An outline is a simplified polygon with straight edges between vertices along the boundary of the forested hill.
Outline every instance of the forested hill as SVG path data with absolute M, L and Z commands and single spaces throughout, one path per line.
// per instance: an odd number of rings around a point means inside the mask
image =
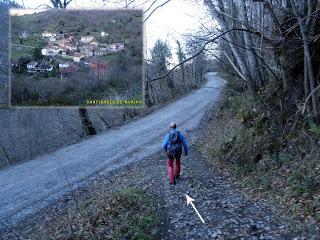
M 129 11 L 109 10 L 83 10 L 79 11 L 73 10 L 67 10 L 63 11 L 53 10 L 19 16 L 12 16 L 12 37 L 19 37 L 19 32 L 27 31 L 31 34 L 40 34 L 45 31 L 57 33 L 61 32 L 66 33 L 70 33 L 81 36 L 84 35 L 97 32 L 104 32 L 109 34 L 108 42 L 123 42 L 141 33 L 141 23 L 142 11 L 140 10 Z

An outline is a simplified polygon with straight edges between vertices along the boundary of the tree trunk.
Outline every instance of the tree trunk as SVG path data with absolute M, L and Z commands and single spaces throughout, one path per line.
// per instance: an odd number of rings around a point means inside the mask
M 302 19 L 301 14 L 297 8 L 294 0 L 290 0 L 290 4 L 295 15 L 296 15 L 302 37 L 304 50 L 304 61 L 305 81 L 305 85 L 306 87 L 309 83 L 310 93 L 311 91 L 312 93 L 315 88 L 315 80 L 313 67 L 310 47 L 309 32 L 309 28 L 310 20 L 312 12 L 313 5 L 312 1 L 308 1 L 308 14 L 307 18 Z M 317 122 L 319 122 L 319 115 L 318 102 L 316 94 L 314 93 L 311 98 L 312 108 L 312 113 L 313 119 Z M 304 90 L 307 91 L 307 89 Z
M 245 45 L 248 50 L 246 50 L 246 52 L 248 59 L 248 63 L 251 76 L 253 83 L 252 83 L 254 88 L 261 85 L 262 76 L 259 68 L 258 67 L 258 61 L 256 55 L 252 52 L 254 51 L 253 47 L 253 43 L 251 34 L 248 32 L 244 32 L 244 37 Z M 240 0 L 240 7 L 239 11 L 240 15 L 240 18 L 244 24 L 244 27 L 248 26 L 249 22 L 248 21 L 246 4 L 244 0 Z
M 96 134 L 96 131 L 89 117 L 89 115 L 86 108 L 82 107 L 79 107 L 78 111 L 80 119 L 82 126 L 83 132 L 83 136 L 94 135 Z
M 310 92 L 311 92 L 314 90 L 315 86 L 315 80 L 312 62 L 310 51 L 310 45 L 308 40 L 304 40 L 304 45 L 305 63 L 307 65 L 305 69 L 309 70 L 307 75 L 309 80 Z M 314 93 L 311 98 L 312 99 L 313 117 L 316 122 L 319 122 L 318 116 L 319 118 L 318 102 L 316 94 Z
M 250 73 L 249 72 L 246 64 L 243 57 L 240 54 L 240 53 L 234 44 L 228 43 L 237 65 L 239 66 L 241 74 L 245 77 L 248 87 L 250 91 L 253 91 L 254 87 L 252 83 L 252 78 Z M 229 29 L 228 23 L 227 22 L 219 13 L 213 4 L 211 0 L 204 0 L 205 5 L 207 5 L 210 10 L 210 13 L 213 19 L 218 21 L 219 24 L 222 29 L 222 31 L 225 31 Z M 224 36 L 226 38 L 228 42 L 238 42 L 238 39 L 233 39 L 233 35 L 230 33 Z M 220 9 L 220 11 L 224 12 L 224 9 Z M 224 4 L 220 1 L 220 5 Z

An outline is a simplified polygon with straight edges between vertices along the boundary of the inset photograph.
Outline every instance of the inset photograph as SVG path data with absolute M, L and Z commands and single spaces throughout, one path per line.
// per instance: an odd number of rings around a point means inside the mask
M 46 11 L 11 9 L 10 14 L 10 102 L 11 106 L 37 106 L 41 107 L 52 106 L 68 106 L 130 107 L 143 107 L 143 10 L 50 10 Z

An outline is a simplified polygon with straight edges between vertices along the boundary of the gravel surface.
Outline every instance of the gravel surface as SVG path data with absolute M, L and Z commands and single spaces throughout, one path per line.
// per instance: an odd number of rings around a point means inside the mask
M 144 158 L 140 162 L 123 167 L 112 173 L 102 172 L 89 178 L 86 185 L 76 190 L 72 195 L 67 193 L 48 208 L 40 211 L 35 215 L 30 215 L 25 219 L 23 228 L 18 224 L 14 227 L 17 234 L 23 236 L 26 231 L 25 226 L 29 227 L 29 231 L 38 231 L 44 227 L 43 223 L 45 218 L 47 224 L 54 224 L 54 221 L 60 218 L 58 213 L 62 214 L 69 206 L 75 204 L 72 200 L 74 196 L 79 202 L 88 196 L 88 189 L 101 193 L 101 197 L 124 188 L 132 187 L 144 190 L 148 196 L 152 196 L 157 199 L 157 214 L 160 220 L 159 228 L 160 232 L 159 239 L 173 239 L 177 240 L 188 239 L 253 239 L 295 239 L 290 233 L 288 223 L 281 221 L 281 217 L 273 215 L 267 206 L 252 200 L 234 187 L 218 170 L 208 166 L 206 162 L 192 145 L 189 156 L 182 159 L 182 174 L 175 185 L 169 185 L 167 173 L 165 154 L 161 151 L 149 158 Z M 191 206 L 187 205 L 185 194 L 195 199 L 194 204 L 205 221 L 204 225 Z M 14 239 L 14 235 L 7 230 L 3 239 Z M 191 134 L 186 134 L 190 139 Z
M 54 224 L 55 219 L 59 219 L 59 213 L 63 213 L 65 209 L 74 204 L 72 200 L 75 196 L 80 201 L 93 191 L 100 193 L 101 197 L 125 187 L 132 187 L 140 189 L 146 192 L 148 196 L 153 196 L 157 201 L 156 211 L 159 218 L 160 239 L 190 240 L 203 239 L 293 239 L 302 239 L 290 234 L 289 223 L 282 220 L 281 216 L 273 215 L 267 205 L 255 201 L 239 191 L 219 170 L 209 166 L 196 149 L 195 144 L 201 134 L 201 127 L 214 110 L 212 104 L 210 109 L 206 108 L 206 115 L 201 115 L 202 121 L 198 121 L 197 126 L 181 128 L 190 143 L 190 155 L 182 158 L 182 173 L 176 184 L 170 187 L 167 172 L 165 154 L 151 145 L 151 155 L 141 155 L 146 149 L 133 151 L 125 157 L 129 158 L 140 156 L 139 161 L 133 161 L 112 170 L 105 168 L 96 173 L 87 177 L 85 182 L 79 183 L 71 183 L 72 194 L 66 191 L 52 199 L 49 206 L 43 207 L 38 207 L 36 212 L 31 210 L 29 214 L 24 214 L 23 225 L 18 221 L 11 221 L 7 219 L 2 219 L 2 223 L 7 223 L 8 227 L 0 228 L 0 235 L 4 239 L 13 239 L 26 234 L 26 225 L 29 231 L 39 231 L 48 223 Z M 185 194 L 195 199 L 194 204 L 206 223 L 202 223 L 192 207 L 187 204 Z M 43 202 L 39 198 L 38 203 Z M 159 141 L 164 136 L 159 137 Z M 158 146 L 162 142 L 158 141 Z
M 0 220 L 13 222 L 18 221 L 28 214 L 34 211 L 34 206 L 43 207 L 63 194 L 70 184 L 77 186 L 85 181 L 89 176 L 93 175 L 102 170 L 111 172 L 118 168 L 140 160 L 157 152 L 162 148 L 159 143 L 166 132 L 171 121 L 174 121 L 185 130 L 191 130 L 197 128 L 202 117 L 207 108 L 218 100 L 224 81 L 215 74 L 208 74 L 208 81 L 204 87 L 193 92 L 189 95 L 178 100 L 146 116 L 130 122 L 120 127 L 111 129 L 98 135 L 75 144 L 61 148 L 51 153 L 42 155 L 34 159 L 0 171 Z

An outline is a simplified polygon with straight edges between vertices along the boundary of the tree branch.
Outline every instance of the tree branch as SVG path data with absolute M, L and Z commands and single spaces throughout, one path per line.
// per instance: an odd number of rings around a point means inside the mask
M 147 21 L 156 10 L 162 7 L 166 4 L 172 0 L 167 0 L 167 1 L 158 6 L 152 10 L 152 12 L 148 15 L 144 21 L 145 23 Z
M 320 89 L 320 85 L 319 85 L 311 91 L 307 97 L 304 103 L 301 113 L 304 114 L 306 107 L 307 103 L 312 95 L 315 94 L 316 91 Z
M 150 82 L 162 79 L 166 77 L 178 67 L 196 57 L 200 54 L 202 53 L 202 52 L 209 43 L 212 43 L 223 36 L 230 32 L 235 31 L 244 31 L 249 32 L 254 34 L 258 34 L 256 33 L 258 32 L 250 30 L 241 28 L 232 28 L 234 29 L 230 29 L 224 32 L 210 40 L 209 40 L 206 42 L 204 44 L 198 52 L 192 56 L 188 58 L 176 65 L 164 75 L 160 77 L 155 78 L 148 81 L 149 82 Z

